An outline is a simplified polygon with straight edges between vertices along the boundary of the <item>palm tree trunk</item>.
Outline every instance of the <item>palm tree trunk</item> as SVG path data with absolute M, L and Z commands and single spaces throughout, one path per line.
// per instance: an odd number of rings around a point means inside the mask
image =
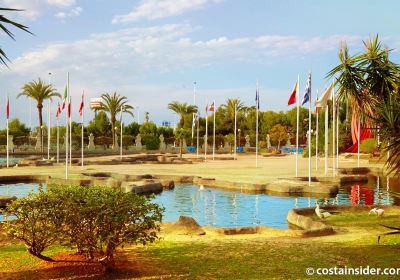
M 183 141 L 181 137 L 180 142 L 180 158 L 182 158 L 183 148 Z
M 43 106 L 40 102 L 37 106 L 38 110 L 39 118 L 39 124 L 38 137 L 37 141 L 40 141 L 40 149 L 43 156 L 43 149 L 42 132 L 42 127 L 43 123 L 42 110 Z
M 112 133 L 113 145 L 113 149 L 114 149 L 116 145 L 115 136 L 115 122 L 116 122 L 115 118 L 113 118 L 111 119 L 112 125 Z

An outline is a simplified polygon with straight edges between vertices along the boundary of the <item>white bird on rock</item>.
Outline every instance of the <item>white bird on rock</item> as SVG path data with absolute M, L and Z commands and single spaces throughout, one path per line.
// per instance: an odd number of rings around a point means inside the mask
M 380 208 L 374 208 L 370 210 L 369 215 L 371 214 L 375 214 L 379 217 L 383 216 L 384 214 L 384 209 Z
M 316 203 L 316 205 L 315 212 L 317 216 L 321 219 L 324 219 L 328 217 L 332 216 L 332 214 L 322 209 L 321 210 L 318 203 Z

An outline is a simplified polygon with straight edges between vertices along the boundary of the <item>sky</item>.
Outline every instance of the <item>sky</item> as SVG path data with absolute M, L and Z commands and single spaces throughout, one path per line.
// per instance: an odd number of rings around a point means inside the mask
M 1 33 L 0 45 L 10 58 L 9 68 L 0 67 L 1 100 L 0 115 L 5 109 L 5 95 L 10 95 L 11 117 L 18 117 L 28 124 L 37 125 L 36 107 L 23 97 L 16 99 L 24 83 L 40 78 L 51 83 L 62 93 L 66 83 L 67 72 L 70 72 L 70 86 L 73 103 L 74 121 L 80 121 L 77 113 L 82 90 L 87 99 L 98 97 L 105 92 L 115 92 L 128 97 L 129 103 L 135 107 L 135 117 L 126 117 L 126 123 L 134 120 L 142 122 L 146 111 L 150 113 L 150 119 L 158 124 L 164 121 L 176 122 L 177 116 L 167 109 L 167 104 L 172 101 L 194 103 L 194 84 L 196 80 L 196 103 L 202 111 L 207 101 L 215 100 L 217 105 L 225 102 L 227 98 L 239 98 L 249 106 L 255 105 L 255 95 L 257 80 L 259 84 L 261 110 L 288 111 L 287 101 L 299 74 L 301 95 L 304 90 L 308 72 L 312 73 L 312 99 L 327 86 L 326 73 L 339 63 L 337 55 L 341 42 L 346 42 L 353 54 L 363 51 L 363 41 L 378 33 L 385 46 L 392 48 L 392 60 L 399 63 L 398 11 L 400 7 L 400 1 L 346 0 L 325 1 L 311 0 L 138 0 L 0 0 L 0 6 L 25 9 L 21 12 L 2 12 L 6 16 L 28 25 L 34 36 L 15 29 L 15 42 Z M 52 122 L 55 123 L 55 100 L 52 109 Z M 6 124 L 4 118 L 0 118 L 0 127 Z M 93 116 L 91 111 L 86 121 Z

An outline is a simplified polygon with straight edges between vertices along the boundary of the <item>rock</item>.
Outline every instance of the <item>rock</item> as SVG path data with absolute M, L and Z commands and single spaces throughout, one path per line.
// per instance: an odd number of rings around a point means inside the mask
M 162 185 L 163 189 L 171 190 L 174 189 L 175 185 L 174 181 L 172 180 L 160 180 L 160 184 Z
M 174 223 L 172 227 L 174 231 L 180 232 L 181 234 L 192 235 L 204 235 L 206 234 L 204 230 L 202 228 L 196 221 L 196 220 L 191 217 L 185 216 L 180 216 L 177 221 L 177 222 Z
M 17 197 L 15 196 L 4 196 L 0 195 L 0 208 L 5 208 L 7 204 L 12 202 L 13 201 L 17 199 Z

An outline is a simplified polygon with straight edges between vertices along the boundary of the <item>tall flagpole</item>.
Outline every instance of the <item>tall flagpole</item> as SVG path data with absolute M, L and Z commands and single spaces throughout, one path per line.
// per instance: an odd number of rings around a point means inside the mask
M 122 143 L 123 133 L 122 119 L 123 109 L 123 105 L 121 106 L 120 125 L 120 158 L 122 161 L 123 151 L 122 147 L 123 141 Z
M 195 113 L 193 113 L 192 116 L 192 140 L 191 145 L 193 146 L 194 131 L 195 119 Z M 194 81 L 194 85 L 193 94 L 194 102 L 193 104 L 195 107 L 196 103 L 196 81 Z
M 7 94 L 6 107 L 6 167 L 9 168 L 9 97 Z
M 51 128 L 50 130 L 51 124 L 51 103 L 50 98 L 48 101 L 47 116 L 48 117 L 47 122 L 48 129 L 47 136 L 48 140 L 47 147 L 47 158 L 49 161 L 50 157 L 50 146 Z
M 259 100 L 259 84 L 257 79 L 256 94 L 256 99 L 257 97 L 256 103 L 257 101 L 256 108 L 256 169 L 258 166 L 258 122 Z
M 317 172 L 318 170 L 318 138 L 319 122 L 319 116 L 318 107 L 316 107 L 316 165 L 315 167 Z M 318 88 L 317 90 L 317 94 L 316 101 L 318 101 Z
M 235 102 L 234 115 L 234 156 L 236 160 L 237 158 L 237 144 L 236 140 L 237 141 L 236 137 L 237 131 L 237 105 Z
M 359 168 L 360 166 L 360 152 L 361 132 L 360 133 L 361 127 L 361 120 L 360 115 L 359 113 L 358 122 L 358 139 L 357 143 L 358 147 L 357 160 L 357 164 Z
M 69 118 L 69 152 L 69 157 L 70 161 L 69 162 L 71 168 L 72 166 L 72 98 L 69 91 L 68 90 L 69 102 L 69 111 L 70 109 Z
M 328 135 L 329 117 L 329 109 L 328 102 L 325 107 L 325 176 L 327 176 L 328 172 L 328 141 L 329 135 Z
M 215 160 L 215 147 L 216 141 L 215 142 L 216 133 L 216 108 L 215 99 L 213 102 L 213 116 L 214 114 L 213 119 L 213 160 Z
M 339 101 L 338 99 L 337 106 L 337 110 L 336 131 L 336 169 L 340 168 L 339 167 L 339 132 L 339 111 L 340 107 L 339 106 Z
M 56 121 L 57 131 L 57 141 L 56 139 L 57 143 L 57 163 L 59 163 L 59 117 L 58 113 L 59 115 L 58 109 L 59 111 L 59 106 L 58 104 L 57 113 Z
M 299 145 L 299 106 L 300 102 L 299 83 L 299 74 L 298 77 L 296 92 L 297 112 L 297 116 L 296 131 L 296 177 L 298 177 L 298 163 Z
M 312 96 L 311 92 L 312 94 L 311 87 L 312 89 L 311 82 L 311 71 L 310 74 L 310 85 L 309 94 L 310 92 L 309 101 L 309 136 L 308 140 L 309 139 L 308 143 L 309 155 L 308 166 L 309 164 L 309 187 L 311 184 L 311 141 L 312 137 L 311 136 L 311 110 Z
M 84 164 L 84 90 L 82 94 L 82 98 L 81 103 L 82 101 L 83 105 L 81 113 L 81 146 L 81 168 L 83 168 Z
M 65 143 L 65 160 L 66 164 L 65 165 L 66 169 L 65 171 L 66 179 L 68 179 L 68 160 L 69 136 L 69 127 L 68 129 L 69 123 L 69 118 L 68 114 L 69 108 L 68 110 L 69 102 L 69 71 L 67 74 L 67 96 L 65 101 L 67 106 L 67 110 L 65 111 L 66 119 L 66 124 Z
M 205 115 L 206 121 L 205 133 L 204 142 L 204 146 L 205 160 L 207 160 L 207 155 L 208 139 L 208 101 L 206 98 L 206 117 Z
M 198 111 L 195 116 L 196 116 L 197 132 L 196 148 L 196 156 L 198 159 L 199 155 L 199 136 L 200 138 L 199 131 L 199 120 L 200 116 Z
M 333 159 L 332 164 L 333 162 L 332 169 L 332 173 L 334 177 L 336 173 L 335 170 L 335 165 L 336 161 L 335 157 L 336 149 L 335 144 L 336 146 L 336 139 L 335 135 L 336 125 L 335 123 L 336 119 L 336 106 L 335 95 L 335 91 L 333 87 L 332 99 L 333 103 L 333 122 L 332 126 L 333 136 L 333 145 L 332 145 L 333 150 L 332 150 L 333 152 L 332 157 L 333 155 Z

